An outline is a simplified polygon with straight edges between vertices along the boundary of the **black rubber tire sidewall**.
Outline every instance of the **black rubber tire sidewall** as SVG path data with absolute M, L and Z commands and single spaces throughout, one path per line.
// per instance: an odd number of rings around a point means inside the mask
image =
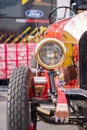
M 7 118 L 8 130 L 29 130 L 29 104 L 28 106 L 29 98 L 29 87 L 31 86 L 33 78 L 33 75 L 30 69 L 24 66 L 19 66 L 21 67 L 16 68 L 13 72 L 10 78 L 8 88 L 8 100 L 7 107 L 8 105 L 7 112 Z

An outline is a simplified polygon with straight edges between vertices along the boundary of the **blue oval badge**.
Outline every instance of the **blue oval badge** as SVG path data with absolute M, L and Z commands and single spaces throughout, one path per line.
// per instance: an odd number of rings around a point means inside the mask
M 28 17 L 35 18 L 39 18 L 45 15 L 44 14 L 41 10 L 27 10 L 25 13 L 26 16 Z

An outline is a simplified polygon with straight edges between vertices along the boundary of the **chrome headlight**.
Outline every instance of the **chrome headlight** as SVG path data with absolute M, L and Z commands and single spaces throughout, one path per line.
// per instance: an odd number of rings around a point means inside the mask
M 44 68 L 49 70 L 58 68 L 61 64 L 63 64 L 64 61 L 66 56 L 66 51 L 65 47 L 62 42 L 54 38 L 49 38 L 42 40 L 37 46 L 35 52 L 35 56 L 38 63 Z

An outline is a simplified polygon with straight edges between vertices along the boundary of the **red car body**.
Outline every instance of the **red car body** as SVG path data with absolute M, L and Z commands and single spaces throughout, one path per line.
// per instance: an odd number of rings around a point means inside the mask
M 46 31 L 43 36 L 43 40 L 36 46 L 35 51 L 35 58 L 33 54 L 29 62 L 31 62 L 31 66 L 27 67 L 23 65 L 23 66 L 16 67 L 11 76 L 8 87 L 8 130 L 15 130 L 16 128 L 19 130 L 36 130 L 37 117 L 39 116 L 40 119 L 43 120 L 48 123 L 53 124 L 75 124 L 79 125 L 84 128 L 87 129 L 86 122 L 86 112 L 82 113 L 87 109 L 85 104 L 87 103 L 87 88 L 83 86 L 87 84 L 82 84 L 87 80 L 83 79 L 84 82 L 80 82 L 81 79 L 83 74 L 82 71 L 82 67 L 83 63 L 82 58 L 79 60 L 81 56 L 82 43 L 81 41 L 85 34 L 87 29 L 87 11 L 72 17 L 57 21 L 51 25 L 50 25 Z M 35 63 L 35 66 L 33 66 L 33 63 Z M 46 59 L 46 55 L 47 57 L 49 59 Z M 83 42 L 85 42 L 84 39 Z M 83 102 L 83 107 L 82 105 Z

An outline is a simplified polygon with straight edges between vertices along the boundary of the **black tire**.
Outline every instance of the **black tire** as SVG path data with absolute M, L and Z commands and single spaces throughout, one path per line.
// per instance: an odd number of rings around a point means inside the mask
M 33 80 L 33 75 L 30 69 L 24 66 L 19 66 L 21 67 L 16 68 L 13 72 L 10 78 L 8 88 L 8 105 L 7 103 L 8 108 L 6 109 L 8 109 L 7 113 L 8 130 L 29 130 L 30 117 L 29 116 L 29 104 L 28 106 L 29 100 L 29 87 L 32 86 Z

